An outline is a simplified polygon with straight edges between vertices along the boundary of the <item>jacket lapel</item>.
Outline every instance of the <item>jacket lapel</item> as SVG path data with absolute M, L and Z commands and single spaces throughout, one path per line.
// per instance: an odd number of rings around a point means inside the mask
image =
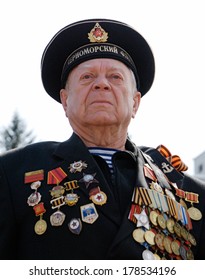
M 115 238 L 111 247 L 110 252 L 115 251 L 115 248 L 117 248 L 119 244 L 125 240 L 127 238 L 132 238 L 132 233 L 136 227 L 136 225 L 128 219 L 129 214 L 131 207 L 131 200 L 129 205 L 128 205 L 122 220 L 121 223 L 118 233 Z M 136 186 L 141 187 L 148 188 L 148 186 L 144 176 L 143 168 L 145 162 L 143 157 L 140 151 L 136 148 L 134 154 L 136 162 L 136 174 L 137 172 L 136 181 Z M 132 242 L 131 242 L 127 244 L 132 244 Z M 131 251 L 134 249 L 130 248 Z M 129 250 L 129 248 L 126 249 Z
M 69 181 L 73 180 L 77 180 L 80 187 L 79 192 L 87 199 L 87 203 L 93 202 L 89 198 L 89 192 L 92 187 L 86 187 L 86 184 L 82 180 L 85 174 L 95 175 L 95 179 L 99 182 L 94 186 L 99 186 L 103 192 L 107 195 L 108 199 L 107 203 L 101 206 L 96 206 L 98 212 L 105 215 L 108 219 L 112 220 L 115 224 L 119 225 L 120 221 L 118 212 L 119 210 L 115 200 L 112 192 L 101 170 L 97 164 L 95 160 L 79 137 L 75 134 L 73 134 L 70 139 L 64 142 L 60 143 L 56 150 L 54 152 L 53 156 L 62 159 L 60 165 L 68 174 L 68 179 Z M 70 164 L 80 161 L 86 163 L 87 167 L 80 172 L 70 173 L 69 168 Z M 79 203 L 79 207 L 81 206 Z M 81 183 L 78 182 L 81 181 Z

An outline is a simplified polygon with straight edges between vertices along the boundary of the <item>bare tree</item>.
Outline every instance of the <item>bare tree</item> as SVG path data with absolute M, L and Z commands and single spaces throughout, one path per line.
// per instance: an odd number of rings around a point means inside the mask
M 34 136 L 32 131 L 26 131 L 26 125 L 24 121 L 20 118 L 18 113 L 16 112 L 15 112 L 12 119 L 10 124 L 7 127 L 0 130 L 0 150 L 5 151 L 7 151 L 16 148 L 25 146 L 29 144 L 33 143 L 36 137 Z

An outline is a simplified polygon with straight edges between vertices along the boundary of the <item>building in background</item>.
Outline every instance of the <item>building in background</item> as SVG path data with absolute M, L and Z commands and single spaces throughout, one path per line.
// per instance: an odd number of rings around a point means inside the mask
M 202 180 L 205 180 L 205 151 L 202 153 L 194 159 L 194 176 Z

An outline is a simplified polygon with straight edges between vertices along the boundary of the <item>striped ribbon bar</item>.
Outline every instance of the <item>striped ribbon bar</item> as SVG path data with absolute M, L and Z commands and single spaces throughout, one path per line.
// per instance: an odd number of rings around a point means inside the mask
M 65 173 L 61 167 L 59 167 L 57 168 L 52 170 L 48 172 L 47 183 L 50 184 L 56 184 L 58 185 L 63 179 L 67 177 L 67 174 Z
M 199 195 L 195 193 L 191 192 L 186 192 L 186 196 L 185 200 L 192 203 L 199 203 L 198 197 Z
M 38 170 L 25 173 L 24 178 L 24 183 L 30 183 L 43 180 L 44 178 L 44 170 L 42 169 L 40 170 Z
M 178 172 L 179 170 L 179 172 L 188 170 L 188 167 L 186 165 L 181 159 L 178 155 L 172 155 L 168 149 L 163 145 L 159 145 L 157 148 L 157 149 L 167 160 Z

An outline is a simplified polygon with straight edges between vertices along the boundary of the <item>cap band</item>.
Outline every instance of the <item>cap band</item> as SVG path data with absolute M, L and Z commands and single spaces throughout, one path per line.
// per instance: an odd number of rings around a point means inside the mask
M 79 48 L 69 55 L 64 64 L 61 77 L 62 86 L 64 87 L 67 79 L 68 73 L 76 66 L 83 62 L 91 59 L 100 58 L 110 58 L 118 60 L 124 63 L 132 70 L 134 74 L 136 79 L 137 87 L 139 87 L 139 80 L 136 67 L 132 59 L 128 53 L 125 50 L 118 46 L 113 44 L 103 43 L 104 44 L 100 43 L 95 44 L 89 44 Z

